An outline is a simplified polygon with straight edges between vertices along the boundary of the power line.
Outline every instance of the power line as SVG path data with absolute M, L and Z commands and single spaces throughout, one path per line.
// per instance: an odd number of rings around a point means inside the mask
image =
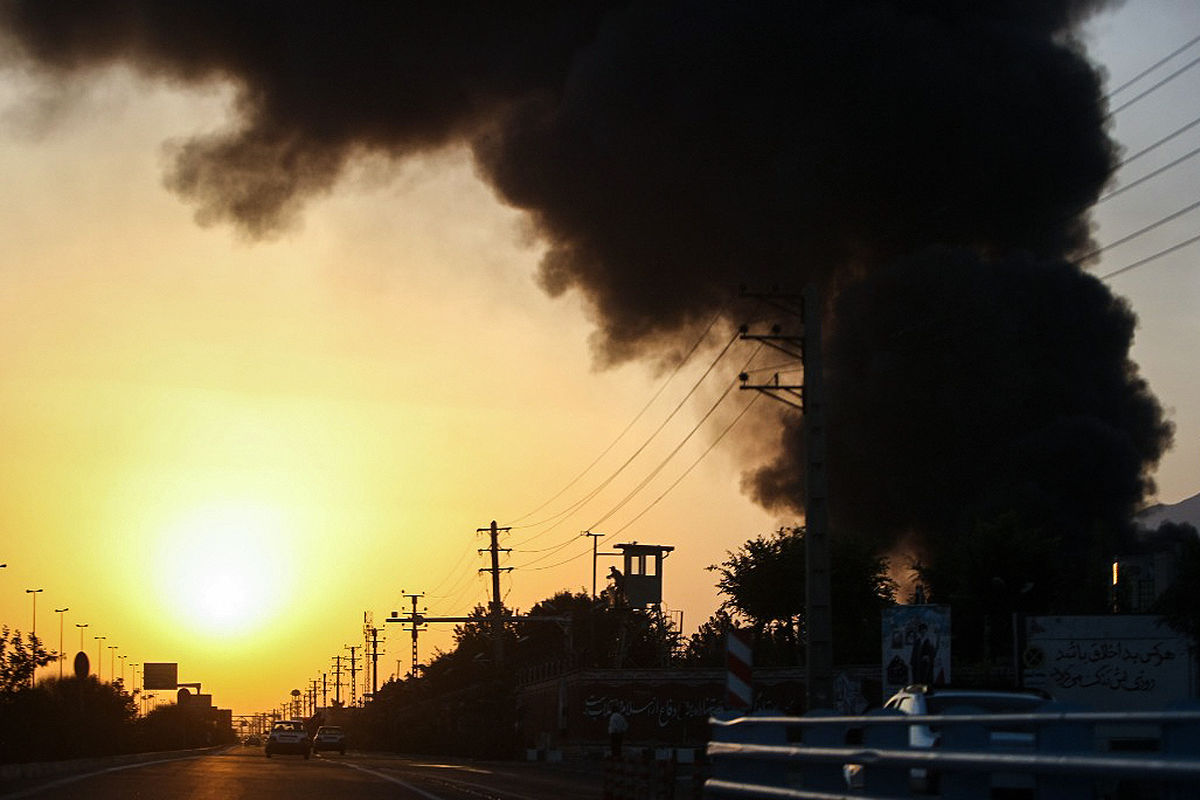
M 704 459 L 742 418 L 763 394 L 755 393 L 750 400 L 735 417 L 722 431 L 704 452 L 692 462 L 664 492 L 624 525 L 611 534 L 616 536 L 635 523 L 683 481 L 700 462 Z
M 728 395 L 739 382 L 739 378 L 735 377 L 729 384 L 724 391 L 678 445 L 629 493 L 603 516 L 592 524 L 587 526 L 587 530 L 594 530 L 598 528 L 617 511 L 626 504 L 651 481 L 682 448 L 716 410 Z M 761 343 L 746 362 L 746 367 L 750 364 L 762 349 Z M 739 373 L 744 372 L 745 367 Z
M 1113 248 L 1126 243 L 1144 234 L 1178 218 L 1200 207 L 1200 201 L 1195 201 L 1187 206 L 1172 213 L 1142 228 L 1092 251 L 1077 259 L 1073 262 L 1077 265 Z
M 1126 166 L 1135 160 L 1153 151 L 1196 126 L 1200 124 L 1200 117 L 1198 117 L 1132 155 L 1125 158 L 1118 164 L 1118 168 Z
M 583 550 L 579 553 L 557 562 L 539 567 L 534 567 L 520 566 L 517 568 L 525 569 L 528 571 L 542 571 L 550 569 L 570 563 L 590 554 L 591 550 L 590 547 Z
M 1098 198 L 1097 204 L 1104 202 L 1154 178 L 1186 161 L 1200 153 L 1200 147 L 1198 147 L 1153 171 Z
M 722 316 L 724 310 L 722 307 L 713 317 L 702 333 L 675 367 L 671 373 L 647 402 L 610 444 L 601 451 L 599 455 L 559 491 L 536 508 L 514 519 L 514 524 L 537 513 L 558 498 L 573 486 L 605 456 L 610 452 L 613 448 L 632 428 L 658 398 L 688 362 Z
M 686 404 L 690 398 L 727 353 L 739 337 L 736 331 L 708 367 L 670 413 L 640 446 L 607 478 L 594 489 L 578 501 L 543 521 L 524 527 L 536 527 L 556 521 L 577 510 L 595 497 L 623 472 L 649 445 Z M 524 540 L 521 544 L 530 542 L 550 532 L 551 528 Z
M 1200 57 L 1197 57 L 1180 68 L 1136 95 L 1120 105 L 1108 112 L 1107 117 L 1112 117 L 1131 106 L 1142 99 L 1161 88 L 1200 63 Z
M 641 482 L 599 520 L 587 528 L 590 530 L 597 527 L 630 501 L 635 496 L 670 462 L 721 404 L 738 382 L 736 377 L 683 439 Z M 578 540 L 573 537 L 560 545 L 543 551 L 545 554 L 523 564 L 517 565 L 518 569 L 532 569 L 538 571 L 555 567 L 573 561 L 590 551 L 585 550 L 564 560 L 540 567 L 531 568 L 536 564 L 569 547 Z M 748 404 L 693 464 L 663 493 L 635 518 L 639 518 L 664 497 L 706 456 L 745 413 L 749 406 Z M 748 368 L 762 348 L 761 344 L 748 359 L 743 369 Z
M 1162 58 L 1136 75 L 1110 91 L 1107 95 L 1110 99 L 1117 94 L 1121 92 L 1148 75 L 1178 55 L 1190 48 L 1195 44 L 1200 41 L 1200 34 L 1190 40 L 1186 43 Z
M 1151 255 L 1106 274 L 1099 276 L 1100 280 L 1106 281 L 1116 276 L 1123 274 L 1153 261 L 1161 257 L 1168 255 L 1196 242 L 1200 241 L 1200 234 L 1192 237 Z

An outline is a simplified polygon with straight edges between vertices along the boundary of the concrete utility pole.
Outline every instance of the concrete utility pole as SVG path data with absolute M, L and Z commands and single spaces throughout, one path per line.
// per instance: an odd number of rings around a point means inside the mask
M 824 383 L 823 378 L 821 321 L 823 308 L 823 291 L 813 284 L 799 297 L 774 292 L 763 295 L 743 295 L 764 300 L 790 315 L 801 317 L 803 335 L 785 334 L 777 327 L 768 335 L 750 335 L 744 327 L 741 339 L 758 341 L 799 361 L 803 367 L 803 383 L 797 384 L 781 380 L 778 371 L 770 383 L 749 384 L 749 374 L 742 374 L 742 388 L 759 391 L 802 412 L 805 438 L 805 540 L 807 709 L 832 708 L 834 704 L 832 655 L 831 573 L 830 565 Z
M 809 708 L 833 709 L 835 700 L 833 681 L 831 591 L 831 559 L 829 537 L 825 407 L 821 334 L 822 294 L 816 286 L 810 286 L 804 294 L 804 370 L 805 392 L 804 427 L 806 451 L 806 500 L 805 504 L 806 600 L 808 699 Z
M 333 656 L 335 663 L 335 702 L 339 707 L 343 704 L 341 702 L 340 691 L 342 683 L 341 678 L 341 663 L 344 656 L 340 655 Z
M 357 670 L 355 653 L 358 648 L 357 646 L 344 646 L 344 648 L 350 651 L 350 689 L 351 697 L 350 704 L 352 707 L 356 705 L 356 674 Z
M 511 567 L 499 567 L 499 552 L 509 552 L 510 548 L 499 548 L 498 537 L 500 531 L 509 532 L 511 527 L 499 527 L 494 519 L 488 528 L 478 528 L 477 533 L 490 533 L 490 547 L 486 550 L 479 550 L 480 553 L 491 552 L 491 568 L 480 568 L 480 572 L 490 572 L 492 581 L 492 599 L 490 605 L 490 615 L 493 638 L 494 666 L 498 669 L 503 663 L 504 657 L 503 639 L 504 627 L 504 609 L 500 594 L 500 572 L 511 571 Z

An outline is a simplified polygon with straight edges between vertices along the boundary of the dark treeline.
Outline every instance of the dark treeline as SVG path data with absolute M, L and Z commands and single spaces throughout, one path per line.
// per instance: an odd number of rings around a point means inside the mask
M 45 679 L 32 686 L 34 670 L 52 663 L 56 655 L 34 636 L 4 629 L 0 635 L 0 763 L 20 763 L 194 748 L 233 742 L 233 731 L 219 728 L 201 710 L 182 706 L 163 706 L 144 716 L 137 716 L 137 695 L 126 691 L 121 681 L 102 683 L 93 676 Z

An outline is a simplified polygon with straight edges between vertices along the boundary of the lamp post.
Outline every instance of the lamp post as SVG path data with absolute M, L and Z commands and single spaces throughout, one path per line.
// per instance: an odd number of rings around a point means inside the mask
M 86 623 L 81 624 L 76 622 L 75 627 L 80 628 L 80 651 L 82 652 L 84 649 L 84 629 L 90 626 Z
M 26 589 L 25 592 L 32 595 L 33 605 L 33 614 L 31 634 L 36 638 L 36 595 L 44 591 L 43 587 L 35 589 Z
M 97 679 L 101 680 L 102 676 L 101 673 L 101 669 L 102 641 L 108 638 L 105 636 L 96 636 L 92 637 L 97 641 L 97 650 L 96 669 Z
M 110 682 L 115 682 L 115 651 L 120 648 L 117 646 L 107 646 L 110 651 Z
M 65 607 L 60 609 L 54 609 L 60 616 L 60 646 L 58 655 L 58 659 L 60 668 L 59 673 L 60 682 L 63 677 L 63 661 L 65 657 L 64 653 L 63 636 L 65 613 L 70 609 Z
M 137 692 L 137 674 L 140 663 L 128 662 L 131 669 L 132 691 Z
M 123 687 L 124 685 L 125 671 L 126 659 L 129 657 L 125 654 L 122 654 L 116 657 L 122 662 L 121 681 Z

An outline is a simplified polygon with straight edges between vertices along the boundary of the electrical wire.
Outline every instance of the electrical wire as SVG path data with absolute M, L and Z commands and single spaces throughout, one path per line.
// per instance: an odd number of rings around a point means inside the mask
M 609 485 L 642 453 L 666 426 L 679 412 L 708 376 L 716 367 L 739 338 L 739 334 L 735 332 L 730 339 L 671 412 L 639 447 L 607 478 L 581 499 L 546 520 L 524 527 L 536 527 L 557 521 L 579 509 L 595 497 Z M 553 527 L 524 540 L 516 546 L 530 542 L 552 531 Z
M 475 548 L 473 543 L 469 543 L 469 548 L 463 551 L 455 563 L 442 579 L 437 583 L 433 589 L 426 593 L 426 597 L 436 598 L 440 598 L 444 596 L 437 594 L 442 587 L 458 570 L 467 557 Z
M 517 523 L 539 512 L 566 492 L 580 480 L 608 454 L 646 412 L 689 361 L 722 316 L 725 310 L 723 306 L 712 318 L 701 334 L 657 390 L 612 442 L 599 453 L 592 462 L 588 465 L 560 490 L 547 500 L 534 509 L 514 519 L 512 523 Z
M 1163 166 L 1146 174 L 1131 182 L 1111 191 L 1097 199 L 1096 204 L 1104 202 L 1152 179 L 1188 160 L 1200 153 L 1200 147 L 1197 147 Z
M 683 447 L 715 411 L 739 382 L 739 378 L 735 376 L 724 391 L 678 445 L 629 493 L 603 516 L 586 529 L 593 530 L 601 525 L 617 511 L 625 505 L 652 480 Z M 760 343 L 738 374 L 744 372 L 762 350 L 763 344 Z
M 757 392 L 735 417 L 721 432 L 704 452 L 692 462 L 664 492 L 624 525 L 610 535 L 618 535 L 635 523 L 655 506 L 685 479 L 700 462 L 704 459 L 742 418 L 762 395 Z
M 1086 254 L 1073 262 L 1077 265 L 1113 248 L 1128 242 L 1184 215 L 1200 207 L 1200 201 L 1195 201 L 1187 206 L 1172 213 L 1142 228 L 1092 251 Z
M 1176 56 L 1191 48 L 1195 44 L 1200 41 L 1200 34 L 1150 66 L 1112 90 L 1107 94 L 1110 99 L 1117 94 L 1123 91 L 1165 64 Z
M 678 453 L 721 404 L 738 382 L 736 377 L 677 446 L 631 491 L 599 520 L 586 530 L 591 530 L 601 524 L 638 494 Z M 515 565 L 519 569 L 541 570 L 567 563 L 581 557 L 590 551 L 590 547 L 562 561 L 536 568 L 532 567 L 580 540 L 573 537 L 557 546 L 541 552 L 545 554 L 523 564 Z M 750 365 L 764 346 L 760 344 L 744 365 L 742 372 Z M 730 424 L 717 438 L 718 442 L 732 426 Z M 701 457 L 711 451 L 715 445 L 715 441 Z M 688 473 L 694 468 L 694 464 L 687 469 Z M 746 412 L 744 408 L 742 414 L 738 415 L 737 420 Z M 683 478 L 680 477 L 671 488 Z M 665 493 L 657 499 L 661 500 Z M 608 534 L 605 539 L 614 534 Z
M 1115 108 L 1109 111 L 1107 115 L 1110 118 L 1123 111 L 1152 93 L 1161 88 L 1200 63 L 1200 57 L 1197 57 L 1180 68 Z
M 1162 257 L 1182 249 L 1190 245 L 1200 241 L 1200 234 L 1192 237 L 1132 263 L 1100 276 L 1099 279 L 1105 281 L 1122 274 L 1126 273 Z
M 544 565 L 540 567 L 534 567 L 530 568 L 526 567 L 527 571 L 542 571 L 554 568 L 577 560 L 587 555 L 592 551 L 590 547 L 575 555 L 549 565 Z
M 1200 117 L 1197 117 L 1179 128 L 1140 150 L 1132 155 L 1125 158 L 1117 165 L 1120 168 L 1126 166 L 1141 157 L 1153 151 L 1186 132 L 1192 128 L 1200 124 Z

